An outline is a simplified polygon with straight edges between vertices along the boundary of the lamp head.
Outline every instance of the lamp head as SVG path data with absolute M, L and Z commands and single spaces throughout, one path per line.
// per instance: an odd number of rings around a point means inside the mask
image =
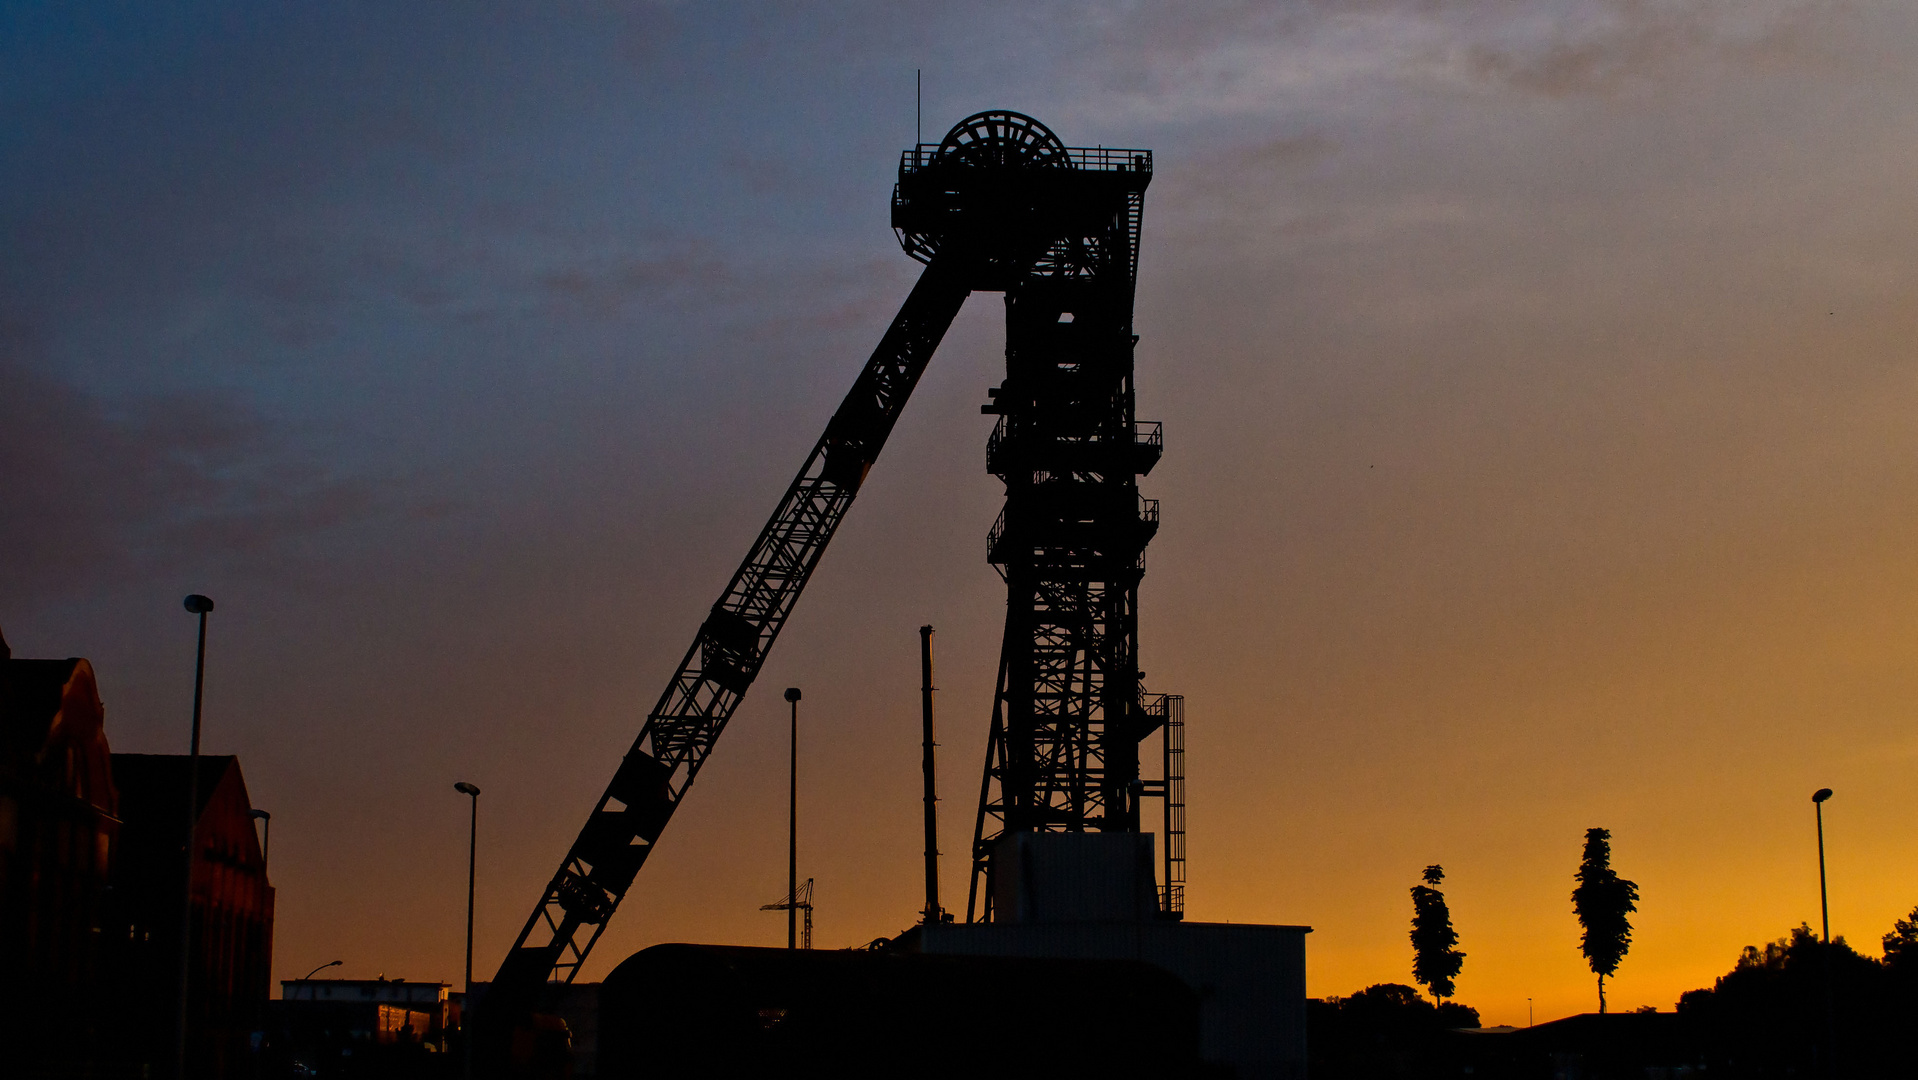
M 1812 801 L 1816 804 L 1820 804 L 1832 797 L 1833 793 L 1832 789 L 1826 788 L 1821 788 L 1812 795 Z
M 784 693 L 784 698 L 787 702 L 791 702 L 795 703 L 801 700 L 801 692 L 799 688 L 795 687 L 788 687 Z
M 184 598 L 183 605 L 187 612 L 204 615 L 214 610 L 214 601 L 208 597 L 200 594 L 191 594 Z
M 253 809 L 249 811 L 249 816 L 255 820 L 270 820 L 271 814 L 267 811 L 260 809 Z
M 474 797 L 478 797 L 481 793 L 480 789 L 475 785 L 462 781 L 455 784 L 455 790 L 462 794 Z

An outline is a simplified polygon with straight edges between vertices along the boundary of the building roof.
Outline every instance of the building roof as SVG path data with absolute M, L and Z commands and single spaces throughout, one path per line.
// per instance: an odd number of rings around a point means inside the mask
M 53 721 L 60 710 L 65 690 L 80 659 L 76 658 L 55 659 L 0 659 L 0 740 L 7 754 L 37 755 L 44 744 Z
M 190 757 L 185 755 L 114 753 L 111 758 L 113 777 L 120 794 L 122 820 L 168 823 L 176 833 L 180 824 L 178 808 L 188 781 Z M 231 755 L 203 755 L 200 759 L 197 789 L 198 809 L 203 814 L 227 768 L 235 766 L 237 759 Z
M 115 869 L 116 879 L 155 883 L 154 888 L 174 888 L 180 868 L 179 861 L 187 831 L 186 815 L 182 812 L 190 759 L 185 755 L 112 754 L 111 771 L 120 793 L 121 831 Z M 201 755 L 196 797 L 195 833 L 201 858 L 252 874 L 264 875 L 264 860 L 238 758 L 228 755 Z
M 91 807 L 110 816 L 117 814 L 117 801 L 108 760 L 110 751 L 103 727 L 104 715 L 91 665 L 83 658 L 47 659 L 14 658 L 4 640 L 0 638 L 0 786 Z

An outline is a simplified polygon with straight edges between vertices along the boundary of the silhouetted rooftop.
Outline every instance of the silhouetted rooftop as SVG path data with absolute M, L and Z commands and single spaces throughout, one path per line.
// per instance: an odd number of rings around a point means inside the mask
M 60 710 L 64 690 L 80 660 L 76 658 L 60 659 L 8 659 L 0 662 L 0 752 L 10 756 L 17 754 L 36 754 L 45 743 L 52 720 Z
M 120 797 L 121 817 L 128 822 L 140 822 L 148 828 L 176 832 L 183 828 L 178 811 L 188 780 L 189 757 L 185 755 L 167 755 L 114 753 L 111 760 L 114 782 Z M 204 812 L 219 780 L 237 759 L 230 755 L 201 755 L 198 788 L 198 810 Z

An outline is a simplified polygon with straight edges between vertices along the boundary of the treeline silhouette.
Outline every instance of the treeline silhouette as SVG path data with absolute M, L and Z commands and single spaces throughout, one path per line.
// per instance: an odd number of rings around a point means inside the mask
M 1453 1002 L 1433 1003 L 1412 986 L 1394 983 L 1375 984 L 1344 998 L 1307 999 L 1307 1039 L 1310 1076 L 1315 1080 L 1368 1080 L 1372 1078 L 1420 1077 L 1437 1074 L 1455 1075 L 1445 1037 L 1455 1029 L 1479 1027 L 1480 1019 L 1475 1009 Z
M 1765 946 L 1748 946 L 1714 986 L 1685 992 L 1674 1013 L 1644 1009 L 1636 1013 L 1575 1016 L 1533 1028 L 1494 1032 L 1480 1029 L 1477 1010 L 1449 1001 L 1436 1005 L 1410 985 L 1379 983 L 1346 997 L 1308 1000 L 1309 1075 L 1314 1080 L 1391 1080 L 1470 1075 L 1478 1080 L 1676 1076 L 1751 1078 L 1918 1078 L 1918 911 L 1917 907 L 1882 937 L 1882 957 L 1863 956 L 1840 936 L 1826 944 L 1805 924 Z
M 1682 994 L 1677 1010 L 1711 1074 L 1744 1077 L 1826 1076 L 1857 1077 L 1918 1077 L 1918 907 L 1909 918 L 1897 920 L 1882 940 L 1882 959 L 1861 955 L 1841 936 L 1826 944 L 1805 924 L 1761 948 L 1747 946 L 1734 968 L 1711 987 Z

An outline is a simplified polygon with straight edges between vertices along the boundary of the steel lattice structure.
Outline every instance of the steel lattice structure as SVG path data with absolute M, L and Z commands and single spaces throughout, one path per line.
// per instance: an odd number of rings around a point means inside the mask
M 1150 155 L 1138 150 L 1059 150 L 1032 158 L 1075 189 L 1073 223 L 1023 272 L 1006 281 L 1007 375 L 982 411 L 1001 416 L 987 444 L 987 467 L 1006 484 L 1006 506 L 988 535 L 988 556 L 1008 584 L 1008 607 L 975 835 L 968 919 L 991 918 L 992 853 L 1001 834 L 1022 831 L 1139 831 L 1141 798 L 1149 791 L 1139 772 L 1139 742 L 1165 722 L 1164 699 L 1148 701 L 1139 680 L 1137 599 L 1145 546 L 1157 530 L 1158 504 L 1139 495 L 1138 481 L 1161 455 L 1162 428 L 1135 417 L 1132 317 L 1144 192 L 1151 178 Z M 1168 785 L 1158 780 L 1150 794 L 1163 794 Z
M 891 212 L 900 243 L 926 269 L 707 618 L 501 966 L 482 1009 L 495 1038 L 538 1003 L 542 986 L 573 981 L 748 690 L 947 328 L 971 290 L 1007 293 L 1009 373 L 989 454 L 1009 488 L 1007 511 L 991 542 L 1013 592 L 994 728 L 996 801 L 981 813 L 1008 828 L 1137 828 L 1137 742 L 1154 727 L 1137 685 L 1136 592 L 1142 550 L 1155 525 L 1156 507 L 1138 499 L 1136 479 L 1158 457 L 1158 429 L 1132 421 L 1131 314 L 1143 193 L 1152 169 L 1145 151 L 1067 148 L 1041 124 L 1017 113 L 988 111 L 963 120 L 940 142 L 903 153 Z
M 938 266 L 928 266 L 710 614 L 502 964 L 486 1003 L 494 1015 L 518 1015 L 532 1008 L 543 983 L 571 983 L 751 684 L 936 347 L 968 293 L 960 279 Z

